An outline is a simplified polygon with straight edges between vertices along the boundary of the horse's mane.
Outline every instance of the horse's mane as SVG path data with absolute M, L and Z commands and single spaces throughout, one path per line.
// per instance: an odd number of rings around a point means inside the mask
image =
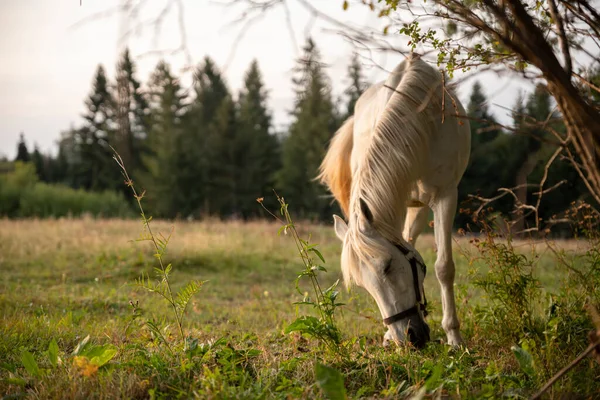
M 379 242 L 360 232 L 360 218 L 365 216 L 365 204 L 370 212 L 371 227 L 390 242 L 404 243 L 401 234 L 406 212 L 406 204 L 414 183 L 422 172 L 424 164 L 428 162 L 430 141 L 436 132 L 441 117 L 443 92 L 440 72 L 416 56 L 411 56 L 401 63 L 380 90 L 394 90 L 382 112 L 378 115 L 367 116 L 377 122 L 364 149 L 354 149 L 358 152 L 357 167 L 351 182 L 348 214 L 350 221 L 346 244 L 345 265 L 349 270 L 344 272 L 346 283 L 351 276 L 357 276 L 354 272 L 358 267 L 358 260 L 365 260 L 378 254 L 383 250 Z
M 353 144 L 353 138 L 354 118 L 350 116 L 338 130 L 331 141 L 328 151 L 319 169 L 320 172 L 318 176 L 319 181 L 327 186 L 339 204 L 345 216 L 349 216 L 350 193 L 352 178 L 350 164 L 350 160 Z

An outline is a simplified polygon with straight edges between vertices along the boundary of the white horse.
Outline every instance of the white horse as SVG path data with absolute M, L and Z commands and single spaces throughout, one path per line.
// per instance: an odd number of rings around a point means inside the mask
M 470 130 L 468 120 L 459 118 L 465 114 L 463 107 L 451 91 L 444 87 L 441 73 L 414 54 L 397 66 L 386 81 L 372 86 L 358 99 L 353 117 L 349 118 L 334 136 L 320 170 L 319 179 L 329 187 L 348 219 L 348 224 L 334 214 L 336 235 L 343 241 L 341 264 L 346 285 L 354 283 L 365 288 L 375 299 L 388 330 L 384 337 L 384 345 L 391 340 L 399 342 L 407 339 L 420 348 L 429 340 L 429 328 L 424 321 L 425 298 L 423 288 L 425 264 L 414 248 L 415 242 L 427 222 L 428 208 L 433 210 L 437 259 L 434 267 L 440 284 L 443 310 L 442 324 L 449 344 L 458 345 L 462 343 L 455 303 L 454 288 L 455 268 L 452 256 L 451 231 L 457 205 L 457 187 L 466 167 L 470 152 Z

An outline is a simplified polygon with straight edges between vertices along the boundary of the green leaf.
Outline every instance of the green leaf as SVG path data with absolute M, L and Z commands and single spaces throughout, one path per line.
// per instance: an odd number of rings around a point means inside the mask
M 94 346 L 81 355 L 87 357 L 90 361 L 90 363 L 100 367 L 104 365 L 110 361 L 117 353 L 117 349 L 114 345 L 110 344 Z
M 193 355 L 195 350 L 198 348 L 199 343 L 197 338 L 194 338 L 190 336 L 189 336 L 185 338 L 184 350 L 185 352 L 191 354 L 189 355 Z
M 315 332 L 315 329 L 320 325 L 320 321 L 316 318 L 311 316 L 302 316 L 297 319 L 285 328 L 284 333 L 288 334 L 292 332 L 304 332 L 308 333 Z
M 309 250 L 316 254 L 319 259 L 324 263 L 325 263 L 325 260 L 323 256 L 320 252 L 320 251 L 315 248 L 310 248 Z
M 27 385 L 27 381 L 22 378 L 19 377 L 12 374 L 12 373 L 8 376 L 10 377 L 4 381 L 10 385 L 26 386 Z M 6 398 L 10 398 L 7 396 L 3 397 Z
M 201 288 L 205 281 L 198 281 L 192 280 L 184 287 L 179 290 L 176 295 L 175 302 L 180 310 L 182 311 L 182 316 L 189 302 L 195 294 L 199 292 Z
M 337 279 L 332 285 L 325 290 L 325 294 L 326 293 L 333 291 L 339 284 L 339 279 Z
M 277 235 L 280 236 L 282 232 L 287 233 L 287 228 L 290 226 L 288 225 L 285 225 L 281 226 L 278 230 Z
M 333 400 L 343 400 L 347 399 L 344 383 L 344 378 L 340 372 L 333 368 L 319 363 L 317 363 L 315 367 L 315 374 L 317 383 L 322 390 L 327 398 Z
M 151 321 L 146 321 L 146 324 L 149 329 L 154 336 L 157 341 L 163 344 L 170 350 L 171 350 L 168 342 L 158 326 L 157 326 L 155 322 Z
M 535 372 L 533 359 L 530 353 L 524 349 L 518 346 L 512 346 L 511 349 L 517 360 L 519 364 L 521 369 L 525 374 L 529 376 L 533 376 Z
M 259 356 L 261 353 L 261 351 L 257 349 L 248 349 L 246 352 L 246 357 L 251 358 L 253 358 Z
M 53 338 L 49 345 L 48 350 L 48 356 L 49 360 L 53 367 L 57 367 L 58 363 L 58 355 L 59 349 L 55 339 Z
M 21 354 L 21 361 L 24 367 L 28 373 L 32 376 L 36 377 L 40 377 L 41 376 L 41 372 L 37 363 L 33 355 L 29 352 L 25 350 Z

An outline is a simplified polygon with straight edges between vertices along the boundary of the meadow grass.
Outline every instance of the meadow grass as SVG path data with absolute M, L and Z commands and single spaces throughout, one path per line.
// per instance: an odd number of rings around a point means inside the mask
M 8 397 L 51 398 L 311 398 L 325 395 L 315 378 L 315 363 L 327 364 L 342 373 L 346 394 L 353 398 L 400 398 L 417 395 L 471 398 L 526 397 L 586 346 L 588 325 L 583 309 L 576 313 L 578 295 L 569 291 L 572 276 L 559 265 L 544 243 L 515 242 L 516 251 L 531 256 L 533 273 L 541 283 L 541 293 L 534 305 L 540 317 L 535 328 L 507 334 L 500 325 L 503 320 L 484 289 L 472 283 L 488 268 L 473 258 L 479 252 L 472 238 L 458 237 L 454 246 L 457 269 L 457 304 L 467 347 L 453 350 L 439 342 L 445 336 L 440 326 L 441 308 L 434 268 L 435 252 L 431 235 L 422 236 L 416 245 L 430 269 L 424 289 L 431 304 L 429 320 L 433 342 L 420 352 L 405 346 L 384 349 L 381 345 L 384 329 L 376 304 L 363 289 L 340 290 L 339 301 L 346 304 L 336 310 L 336 320 L 349 354 L 343 355 L 328 350 L 318 340 L 295 333 L 286 335 L 283 330 L 305 310 L 292 303 L 302 299 L 293 286 L 295 278 L 304 267 L 289 236 L 277 234 L 279 224 L 267 222 L 182 222 L 153 221 L 153 230 L 167 232 L 175 228 L 165 259 L 175 265 L 170 279 L 176 289 L 195 279 L 207 281 L 188 309 L 185 329 L 195 346 L 169 356 L 143 321 L 155 320 L 170 341 L 179 335 L 165 303 L 131 285 L 143 273 L 152 275 L 155 261 L 150 243 L 133 241 L 139 236 L 140 222 L 127 220 L 61 219 L 53 220 L 0 220 L 0 393 Z M 318 244 L 329 272 L 318 274 L 324 287 L 341 278 L 339 266 L 340 245 L 331 226 L 298 223 L 299 234 Z M 600 395 L 599 368 L 591 361 L 580 364 L 554 387 L 548 396 L 555 399 L 567 394 L 591 398 Z M 71 354 L 87 335 L 94 344 L 111 344 L 117 351 L 115 357 L 97 370 L 86 369 Z M 576 254 L 586 250 L 584 242 L 562 241 L 557 245 Z M 24 366 L 23 352 L 32 354 L 41 371 L 36 374 Z M 55 339 L 60 360 L 54 367 L 47 348 Z M 516 357 L 510 346 L 517 346 L 533 358 L 529 364 Z M 551 301 L 558 305 L 558 316 L 543 318 Z M 573 283 L 572 292 L 581 291 Z

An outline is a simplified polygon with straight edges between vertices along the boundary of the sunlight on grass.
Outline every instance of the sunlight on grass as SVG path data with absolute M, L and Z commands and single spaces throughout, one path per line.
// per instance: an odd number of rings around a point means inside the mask
M 458 309 L 469 350 L 453 350 L 434 342 L 421 352 L 402 347 L 385 351 L 380 345 L 384 330 L 375 302 L 362 289 L 341 290 L 338 323 L 344 338 L 356 354 L 348 360 L 323 351 L 314 339 L 296 334 L 285 335 L 282 330 L 299 315 L 294 303 L 302 298 L 294 289 L 294 279 L 303 266 L 295 256 L 290 238 L 276 234 L 280 224 L 261 221 L 245 223 L 210 220 L 202 222 L 178 222 L 153 221 L 154 229 L 163 232 L 176 228 L 165 259 L 175 261 L 176 267 L 171 278 L 176 290 L 191 279 L 208 280 L 200 294 L 192 300 L 186 325 L 197 346 L 175 371 L 159 348 L 155 337 L 134 316 L 130 303 L 137 304 L 144 317 L 164 321 L 169 311 L 160 301 L 130 285 L 143 273 L 153 273 L 153 249 L 146 243 L 131 242 L 139 235 L 140 222 L 124 220 L 63 219 L 49 220 L 0 221 L 0 353 L 2 357 L 0 392 L 46 398 L 84 398 L 93 394 L 112 393 L 111 397 L 147 397 L 150 390 L 173 396 L 180 391 L 200 393 L 199 397 L 312 397 L 322 395 L 313 375 L 315 359 L 342 371 L 349 396 L 403 397 L 425 386 L 430 392 L 457 393 L 467 397 L 493 396 L 503 393 L 525 393 L 553 372 L 537 369 L 532 377 L 521 371 L 510 347 L 489 341 L 489 323 L 473 310 L 489 301 L 471 282 L 475 275 L 486 272 L 486 265 L 470 264 L 465 254 L 476 251 L 469 237 L 456 237 L 455 258 L 457 265 Z M 342 277 L 339 268 L 340 243 L 330 226 L 299 223 L 301 236 L 309 232 L 326 260 L 329 272 L 318 277 L 327 285 Z M 61 358 L 67 358 L 87 334 L 95 345 L 110 345 L 118 349 L 113 359 L 99 367 L 86 359 L 53 367 L 47 355 L 50 342 L 56 340 Z M 556 293 L 569 275 L 555 263 L 552 253 L 539 244 L 533 272 L 548 293 Z M 432 312 L 429 318 L 433 340 L 443 339 L 438 285 L 434 273 L 429 273 L 425 285 Z M 566 363 L 581 346 L 583 331 L 572 331 L 571 343 L 558 341 L 549 359 L 556 367 Z M 599 389 L 598 384 L 581 380 L 594 372 L 573 374 L 564 389 L 589 394 Z M 435 253 L 432 236 L 422 236 L 416 245 L 433 272 Z M 32 354 L 42 372 L 33 378 L 22 365 L 23 350 Z M 581 241 L 561 241 L 561 248 L 587 250 Z M 530 255 L 531 247 L 525 242 L 515 244 L 518 251 Z M 534 343 L 523 337 L 514 337 L 510 344 Z M 168 327 L 166 335 L 177 335 L 175 326 Z

